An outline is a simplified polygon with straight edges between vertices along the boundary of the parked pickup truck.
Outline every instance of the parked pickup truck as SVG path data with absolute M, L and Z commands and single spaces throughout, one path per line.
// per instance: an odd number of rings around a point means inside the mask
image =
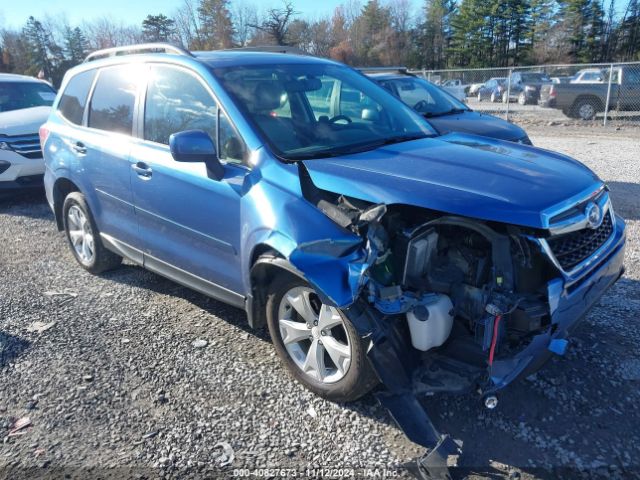
M 603 112 L 605 108 L 609 83 L 607 71 L 604 83 L 584 84 L 575 83 L 563 84 L 552 84 L 542 86 L 538 105 L 560 109 L 569 117 L 587 120 L 592 120 L 598 112 Z M 640 111 L 640 66 L 622 66 L 613 69 L 609 106 L 610 110 L 627 111 Z

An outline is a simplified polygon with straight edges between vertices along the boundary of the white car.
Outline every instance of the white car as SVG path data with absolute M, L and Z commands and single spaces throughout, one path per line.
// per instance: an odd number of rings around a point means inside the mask
M 578 71 L 570 81 L 570 83 L 590 84 L 593 83 L 604 83 L 606 75 L 602 69 L 598 68 L 586 68 Z
M 463 84 L 461 80 L 457 79 L 453 79 L 445 82 L 441 85 L 442 88 L 452 95 L 457 99 L 461 101 L 466 102 L 466 92 L 465 94 L 466 85 Z
M 39 138 L 39 128 L 48 118 L 56 93 L 48 83 L 31 77 L 11 74 L 0 74 L 0 192 L 31 187 L 41 186 L 44 172 L 44 165 Z

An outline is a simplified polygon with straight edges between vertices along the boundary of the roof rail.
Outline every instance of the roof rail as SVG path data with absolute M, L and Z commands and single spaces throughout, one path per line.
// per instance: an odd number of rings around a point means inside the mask
M 390 67 L 356 67 L 356 69 L 364 73 L 366 72 L 370 73 L 379 72 L 388 72 L 409 73 L 408 68 L 403 66 L 392 66 Z
M 179 55 L 192 56 L 192 53 L 185 49 L 168 43 L 147 43 L 143 44 L 131 45 L 98 50 L 89 54 L 84 60 L 85 63 L 99 59 L 123 55 L 139 54 L 144 53 L 166 53 Z
M 267 45 L 264 46 L 257 46 L 239 47 L 227 49 L 225 50 L 236 51 L 260 52 L 281 53 L 287 54 L 306 55 L 311 55 L 299 48 L 294 46 Z

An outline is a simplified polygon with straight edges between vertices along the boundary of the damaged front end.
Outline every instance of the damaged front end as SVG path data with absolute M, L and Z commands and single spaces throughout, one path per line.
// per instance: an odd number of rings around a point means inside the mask
M 410 466 L 415 476 L 429 478 L 447 477 L 447 456 L 458 452 L 458 446 L 448 437 L 437 432 L 419 398 L 437 392 L 479 392 L 489 409 L 497 405 L 496 392 L 521 376 L 536 371 L 553 353 L 564 354 L 568 332 L 623 272 L 624 222 L 613 214 L 605 190 L 606 209 L 601 232 L 579 234 L 523 227 L 448 215 L 415 206 L 375 204 L 321 190 L 314 185 L 304 165 L 300 164 L 299 171 L 304 197 L 340 226 L 352 232 L 360 240 L 349 245 L 337 244 L 329 240 L 299 245 L 288 259 L 314 286 L 323 300 L 341 308 L 355 326 L 360 336 L 370 340 L 368 358 L 385 388 L 377 392 L 377 398 L 389 411 L 410 440 L 428 449 L 428 453 Z M 572 252 L 583 270 L 567 272 L 559 267 L 557 255 L 548 247 L 554 242 L 581 252 Z

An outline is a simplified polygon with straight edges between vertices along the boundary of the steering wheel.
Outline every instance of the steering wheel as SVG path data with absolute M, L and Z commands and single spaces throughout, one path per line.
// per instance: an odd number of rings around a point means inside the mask
M 347 124 L 351 124 L 352 122 L 351 118 L 347 117 L 349 116 L 344 115 L 340 114 L 342 115 L 337 115 L 328 120 L 330 124 L 332 124 L 336 123 L 338 121 L 343 120 L 347 122 Z
M 418 101 L 412 108 L 419 111 L 422 107 L 428 107 L 429 105 L 429 104 L 426 100 L 422 99 L 423 100 Z

